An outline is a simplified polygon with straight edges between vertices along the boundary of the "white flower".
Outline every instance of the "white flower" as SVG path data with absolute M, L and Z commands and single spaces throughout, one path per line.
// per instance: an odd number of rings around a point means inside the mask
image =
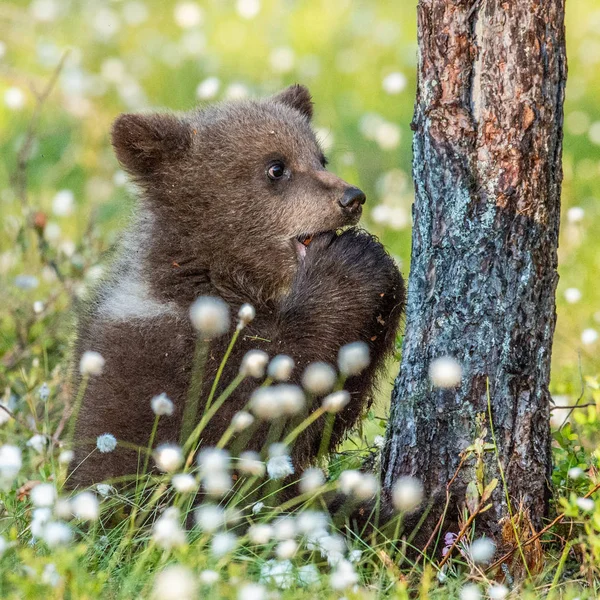
M 258 545 L 264 545 L 268 543 L 273 536 L 273 529 L 270 525 L 264 524 L 256 524 L 251 526 L 248 530 L 248 537 L 251 543 Z
M 576 500 L 577 507 L 586 512 L 590 512 L 594 510 L 595 505 L 594 501 L 590 498 L 581 497 Z
M 298 569 L 298 581 L 302 586 L 309 587 L 316 585 L 320 582 L 320 575 L 319 571 L 315 565 L 311 563 L 300 566 Z
M 281 541 L 293 538 L 297 533 L 296 520 L 291 516 L 282 516 L 275 519 L 272 523 L 274 537 L 278 540 Z
M 105 360 L 100 353 L 93 351 L 85 351 L 81 357 L 79 367 L 81 375 L 86 376 L 96 376 L 101 374 L 105 365 Z
M 212 339 L 222 335 L 228 331 L 230 322 L 229 307 L 224 301 L 216 297 L 205 296 L 197 298 L 190 308 L 190 318 L 193 325 L 203 339 Z
M 567 220 L 571 223 L 577 223 L 581 222 L 584 218 L 585 214 L 584 209 L 578 206 L 570 208 L 567 212 Z
M 225 524 L 225 513 L 222 507 L 211 504 L 203 504 L 197 508 L 194 514 L 195 520 L 199 528 L 206 532 L 212 533 L 221 527 Z
M 74 194 L 71 190 L 63 189 L 58 192 L 54 197 L 52 203 L 52 207 L 53 213 L 57 216 L 67 216 L 72 213 L 74 204 Z
M 255 308 L 250 304 L 247 303 L 242 305 L 238 312 L 238 317 L 239 321 L 238 325 L 238 329 L 241 329 L 246 326 L 253 321 L 256 315 Z
M 254 417 L 249 413 L 245 411 L 239 411 L 232 416 L 231 425 L 234 431 L 239 432 L 243 431 L 252 425 L 254 421 Z
M 228 472 L 230 467 L 230 456 L 227 450 L 216 448 L 205 448 L 198 453 L 197 463 L 203 476 L 209 473 L 213 473 Z
M 399 478 L 393 486 L 392 495 L 392 500 L 396 509 L 402 512 L 410 512 L 414 510 L 421 504 L 423 497 L 423 487 L 421 482 L 416 478 L 408 476 L 404 476 Z
M 292 416 L 297 414 L 305 407 L 305 398 L 304 393 L 300 387 L 292 384 L 280 384 L 273 387 L 273 391 L 283 415 Z
M 350 395 L 348 391 L 344 390 L 339 390 L 328 395 L 323 399 L 322 404 L 323 408 L 330 413 L 337 413 L 341 411 L 349 403 L 350 399 Z
M 156 464 L 161 471 L 168 473 L 172 473 L 178 470 L 183 463 L 184 459 L 182 451 L 180 447 L 174 444 L 164 444 L 157 447 L 153 454 Z
M 276 480 L 282 479 L 294 473 L 294 468 L 290 457 L 286 455 L 279 456 L 275 456 L 269 459 L 267 463 L 267 473 L 271 479 Z
M 54 548 L 58 546 L 67 545 L 71 540 L 73 536 L 72 530 L 70 528 L 67 524 L 61 522 L 49 521 L 43 527 L 40 538 L 51 548 Z
M 27 445 L 34 449 L 36 452 L 41 453 L 43 452 L 46 446 L 48 441 L 46 436 L 39 434 L 35 434 L 28 440 Z
M 395 95 L 400 93 L 406 88 L 407 82 L 407 78 L 403 73 L 399 72 L 393 72 L 388 75 L 383 79 L 382 83 L 382 87 L 385 92 L 391 95 Z
M 104 453 L 109 453 L 115 450 L 117 443 L 116 437 L 109 433 L 105 433 L 97 437 L 96 446 L 99 452 Z
M 380 449 L 383 449 L 385 445 L 385 440 L 384 436 L 378 435 L 373 439 L 373 445 Z
M 50 389 L 47 383 L 45 381 L 40 388 L 38 393 L 40 398 L 43 402 L 47 401 L 50 395 Z
M 211 551 L 212 555 L 218 558 L 227 554 L 234 550 L 237 544 L 237 537 L 233 533 L 227 532 L 222 532 L 214 535 L 211 544 Z
M 260 0 L 237 0 L 236 5 L 236 9 L 239 15 L 243 18 L 249 20 L 254 18 L 260 12 L 261 4 Z
M 507 597 L 509 591 L 507 587 L 501 584 L 491 584 L 488 589 L 488 595 L 491 600 L 502 600 Z
M 245 376 L 249 376 L 258 379 L 264 377 L 265 371 L 269 359 L 268 354 L 261 350 L 254 349 L 247 352 L 243 358 L 240 369 L 240 373 Z
M 325 395 L 332 389 L 336 381 L 336 373 L 332 366 L 323 362 L 315 362 L 308 365 L 302 376 L 302 386 L 309 392 L 316 395 Z
M 473 541 L 469 549 L 469 553 L 474 563 L 481 564 L 488 564 L 492 559 L 496 550 L 496 545 L 490 538 L 482 537 Z
M 329 534 L 325 531 L 311 533 L 307 538 L 307 548 L 310 550 L 319 550 L 322 556 L 326 558 L 329 564 L 333 566 L 343 559 L 343 556 L 346 550 L 346 545 L 344 540 L 340 535 L 334 534 Z
M 174 411 L 174 405 L 173 403 L 164 392 L 160 394 L 155 396 L 151 400 L 151 408 L 155 415 L 160 416 L 172 416 Z
M 74 516 L 82 520 L 89 521 L 93 521 L 97 519 L 99 515 L 99 505 L 97 497 L 91 492 L 86 491 L 78 494 L 71 500 L 71 508 Z
M 265 473 L 266 469 L 266 465 L 261 459 L 260 455 L 256 452 L 252 451 L 245 451 L 240 454 L 237 466 L 239 472 L 246 475 L 262 477 Z
M 201 582 L 205 585 L 213 585 L 219 581 L 219 575 L 216 571 L 210 570 L 205 570 L 201 572 L 199 577 Z
M 43 584 L 48 585 L 52 587 L 57 587 L 61 580 L 61 578 L 57 570 L 55 565 L 52 563 L 50 563 L 45 565 L 42 573 L 41 580 Z
M 587 328 L 582 332 L 581 336 L 581 340 L 584 345 L 591 345 L 595 343 L 598 339 L 598 333 L 595 329 L 591 328 Z
M 6 444 L 1 446 L 0 447 L 0 489 L 8 489 L 12 484 L 16 478 L 22 466 L 22 459 L 21 450 L 16 446 Z
M 72 518 L 73 513 L 70 500 L 67 498 L 58 498 L 55 503 L 54 508 L 54 513 L 56 517 L 67 520 Z
M 462 379 L 462 368 L 459 362 L 455 359 L 449 356 L 444 356 L 433 360 L 429 367 L 429 377 L 434 387 L 443 388 L 450 388 L 458 386 Z
M 296 526 L 298 531 L 303 534 L 310 534 L 320 530 L 326 530 L 329 525 L 329 517 L 322 512 L 313 510 L 304 510 L 296 517 Z
M 473 584 L 466 584 L 461 588 L 460 593 L 460 597 L 459 595 L 460 600 L 481 600 L 481 594 L 479 589 L 477 585 Z
M 348 559 L 351 563 L 355 564 L 359 563 L 362 557 L 362 551 L 358 549 L 355 549 L 350 551 L 348 555 Z
M 46 525 L 50 520 L 52 516 L 51 508 L 44 507 L 46 508 L 37 508 L 32 511 L 32 520 L 30 526 L 31 533 L 35 537 L 40 537 L 43 535 L 44 529 Z
M 338 354 L 338 366 L 341 373 L 347 376 L 354 376 L 360 374 L 370 363 L 369 349 L 367 344 L 361 341 L 357 341 L 341 347 Z
M 187 29 L 195 27 L 202 23 L 204 15 L 202 8 L 196 2 L 185 1 L 187 2 L 180 2 L 175 6 L 174 15 L 175 21 L 180 28 Z
M 44 303 L 41 301 L 35 301 L 33 304 L 33 309 L 35 314 L 40 314 L 43 312 L 44 308 Z M 48 399 L 47 398 L 49 394 L 49 389 L 45 383 L 41 387 L 40 392 L 40 397 L 43 401 L 44 399 L 41 395 L 42 389 L 44 389 L 45 393 L 47 390 L 47 394 L 45 399 Z
M 355 489 L 360 483 L 362 478 L 362 474 L 356 470 L 346 470 L 341 473 L 338 480 L 339 484 L 339 488 L 342 493 L 346 495 L 350 495 L 354 494 Z
M 264 508 L 265 504 L 261 501 L 257 502 L 252 506 L 252 514 L 255 515 L 257 514 Z
M 335 570 L 331 573 L 330 582 L 331 587 L 335 590 L 343 590 L 354 585 L 358 582 L 358 576 L 352 564 L 348 561 L 344 559 L 340 559 L 336 565 Z
M 212 472 L 202 477 L 202 485 L 205 492 L 209 495 L 215 497 L 222 496 L 229 492 L 233 484 L 232 476 L 227 472 Z
M 164 512 L 155 522 L 152 529 L 152 538 L 157 545 L 162 549 L 169 550 L 175 547 L 180 547 L 186 545 L 186 536 L 179 522 L 180 514 L 178 508 L 172 507 Z
M 56 488 L 52 484 L 46 483 L 40 483 L 31 489 L 30 496 L 31 500 L 34 506 L 39 507 L 49 507 L 53 505 L 57 496 Z
M 278 73 L 288 73 L 294 68 L 295 58 L 293 50 L 288 47 L 280 47 L 272 50 L 269 58 L 272 69 Z
M 283 354 L 281 354 L 276 356 L 271 360 L 266 374 L 275 381 L 287 381 L 291 376 L 295 365 L 292 358 Z
M 272 420 L 281 417 L 283 413 L 283 408 L 280 403 L 274 390 L 273 387 L 260 387 L 252 393 L 250 400 L 249 406 L 253 413 L 259 418 L 263 420 Z
M 180 473 L 173 476 L 171 482 L 172 485 L 175 490 L 180 493 L 190 493 L 195 492 L 198 488 L 198 483 L 194 476 L 188 473 Z
M 10 87 L 5 91 L 4 98 L 5 105 L 12 110 L 18 110 L 22 108 L 25 104 L 25 95 L 22 90 L 16 87 Z
M 261 566 L 260 573 L 260 581 L 266 583 L 272 583 L 281 589 L 286 589 L 292 586 L 295 582 L 292 563 L 288 560 L 278 561 L 272 559 L 267 561 Z
M 582 296 L 581 291 L 577 288 L 567 288 L 564 292 L 564 296 L 566 301 L 570 304 L 574 304 L 580 301 Z
M 374 497 L 376 495 L 379 488 L 379 484 L 377 478 L 372 473 L 363 473 L 359 482 L 354 489 L 354 497 L 359 500 L 367 500 Z
M 214 98 L 218 93 L 221 86 L 221 82 L 217 77 L 211 76 L 199 83 L 196 89 L 196 97 L 200 100 L 208 100 Z
M 63 450 L 59 455 L 58 459 L 59 463 L 63 465 L 67 465 L 73 460 L 74 456 L 74 452 L 71 450 Z
M 281 560 L 291 559 L 296 553 L 298 549 L 298 545 L 293 539 L 289 539 L 279 543 L 275 549 L 275 552 L 278 559 Z
M 186 568 L 179 565 L 172 565 L 165 568 L 156 578 L 153 591 L 153 598 L 156 600 L 194 600 L 197 596 L 197 586 L 195 576 Z
M 568 470 L 568 477 L 571 479 L 575 480 L 580 478 L 584 476 L 584 471 L 579 467 L 574 467 Z
M 239 591 L 237 596 L 238 600 L 265 600 L 267 597 L 267 591 L 265 587 L 259 584 L 253 583 L 247 583 L 242 586 Z
M 111 485 L 104 483 L 100 483 L 95 486 L 96 490 L 100 495 L 101 497 L 105 498 L 116 492 L 116 489 Z
M 318 468 L 309 468 L 302 473 L 299 486 L 300 490 L 304 494 L 310 494 L 316 492 L 325 482 L 325 477 L 322 470 Z

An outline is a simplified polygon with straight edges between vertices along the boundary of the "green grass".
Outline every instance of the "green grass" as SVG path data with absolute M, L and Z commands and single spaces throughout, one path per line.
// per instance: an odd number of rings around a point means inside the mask
M 29 490 L 36 482 L 51 482 L 61 496 L 66 467 L 58 462 L 65 436 L 64 408 L 76 393 L 70 387 L 69 345 L 72 339 L 75 309 L 98 276 L 133 207 L 133 195 L 111 151 L 108 135 L 111 123 L 118 113 L 149 108 L 189 109 L 197 104 L 196 87 L 213 76 L 220 82 L 211 102 L 241 91 L 261 97 L 298 80 L 308 85 L 315 99 L 315 123 L 327 148 L 332 170 L 367 191 L 368 201 L 364 224 L 385 242 L 408 275 L 410 252 L 411 130 L 416 64 L 415 2 L 324 0 L 261 2 L 259 15 L 245 20 L 231 0 L 201 2 L 201 22 L 186 29 L 175 22 L 175 3 L 148 1 L 80 2 L 61 0 L 5 1 L 0 4 L 0 378 L 0 399 L 12 414 L 0 427 L 0 446 L 15 445 L 22 450 L 23 464 L 14 481 L 6 481 L 0 492 L 0 533 L 8 544 L 0 559 L 0 598 L 149 598 L 161 571 L 178 563 L 190 572 L 199 596 L 251 599 L 263 596 L 239 595 L 245 584 L 259 581 L 273 598 L 458 598 L 466 583 L 475 584 L 483 595 L 491 583 L 489 572 L 458 551 L 472 536 L 469 530 L 440 575 L 432 547 L 417 561 L 404 547 L 413 532 L 406 531 L 394 542 L 393 530 L 360 539 L 347 532 L 342 518 L 333 529 L 344 537 L 345 554 L 361 549 L 356 588 L 333 590 L 335 568 L 297 536 L 301 548 L 292 560 L 291 587 L 283 588 L 259 573 L 276 555 L 275 542 L 251 543 L 243 527 L 230 525 L 238 536 L 236 550 L 218 559 L 209 549 L 214 536 L 192 528 L 181 546 L 168 550 L 151 541 L 153 522 L 167 506 L 178 505 L 182 525 L 191 509 L 189 496 L 173 495 L 169 475 L 140 478 L 137 488 L 101 499 L 99 519 L 88 521 L 60 514 L 60 502 L 53 517 L 72 531 L 71 542 L 50 549 L 42 539 Z M 595 598 L 600 592 L 600 503 L 591 508 L 580 501 L 598 482 L 600 383 L 599 343 L 588 330 L 600 331 L 600 239 L 596 234 L 600 225 L 600 13 L 594 0 L 567 3 L 569 69 L 564 148 L 563 218 L 559 254 L 558 322 L 554 345 L 551 390 L 558 403 L 586 405 L 573 411 L 568 425 L 555 424 L 552 516 L 564 512 L 565 518 L 542 536 L 539 556 L 524 578 L 519 551 L 506 568 L 513 598 Z M 330 478 L 324 489 L 334 487 L 341 472 L 372 462 L 373 440 L 384 433 L 388 394 L 397 365 L 392 365 L 378 402 L 359 430 L 325 466 Z M 266 482 L 251 502 L 262 500 L 267 507 L 243 521 L 271 524 L 282 512 Z M 401 72 L 407 84 L 394 95 L 383 89 L 383 79 Z M 314 586 L 302 587 L 298 581 L 298 569 L 307 565 L 317 568 Z M 53 439 L 40 453 L 26 443 L 37 433 Z M 297 512 L 321 508 L 318 497 L 289 506 Z M 73 210 L 61 211 L 59 191 L 72 192 Z M 200 574 L 208 569 L 218 572 L 218 582 L 208 585 Z M 48 86 L 63 55 L 64 66 L 51 90 Z M 573 479 L 567 472 L 577 466 L 585 474 Z M 251 499 L 238 497 L 237 508 L 247 508 Z M 39 397 L 44 382 L 50 392 L 46 402 Z M 19 152 L 26 161 L 26 170 L 18 168 Z M 38 107 L 38 97 L 47 89 L 50 93 Z M 27 139 L 32 144 L 26 156 L 21 153 Z

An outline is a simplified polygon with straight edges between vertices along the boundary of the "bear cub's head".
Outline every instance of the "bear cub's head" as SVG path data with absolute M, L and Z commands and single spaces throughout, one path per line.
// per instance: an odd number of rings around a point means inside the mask
M 299 264 L 305 257 L 313 236 L 358 223 L 366 197 L 362 191 L 326 170 L 327 161 L 311 128 L 312 100 L 306 87 L 295 85 L 268 99 L 232 101 L 181 114 L 125 114 L 116 119 L 111 138 L 118 159 L 141 189 L 144 207 L 152 213 L 158 228 L 160 250 L 156 255 L 167 264 L 187 265 L 206 272 L 216 287 L 232 288 L 232 279 L 249 289 L 259 290 L 263 300 L 279 296 L 288 287 Z

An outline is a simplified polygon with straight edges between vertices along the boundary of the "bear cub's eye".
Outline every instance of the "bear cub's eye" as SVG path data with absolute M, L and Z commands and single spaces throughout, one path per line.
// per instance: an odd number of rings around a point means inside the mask
M 279 161 L 274 161 L 269 167 L 267 173 L 268 177 L 272 180 L 276 180 L 280 179 L 284 176 L 285 172 L 285 166 L 283 162 Z

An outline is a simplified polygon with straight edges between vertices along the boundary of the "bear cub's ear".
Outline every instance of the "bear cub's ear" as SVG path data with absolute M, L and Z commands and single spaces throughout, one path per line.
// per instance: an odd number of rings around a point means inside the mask
M 182 120 L 172 114 L 122 114 L 116 120 L 112 129 L 112 143 L 117 157 L 122 166 L 134 176 L 150 176 L 158 169 L 165 160 L 178 157 L 190 147 L 192 138 L 190 127 Z
M 307 87 L 299 84 L 294 84 L 271 98 L 276 102 L 281 103 L 291 107 L 297 110 L 304 115 L 310 120 L 313 115 L 313 104 L 310 92 Z

